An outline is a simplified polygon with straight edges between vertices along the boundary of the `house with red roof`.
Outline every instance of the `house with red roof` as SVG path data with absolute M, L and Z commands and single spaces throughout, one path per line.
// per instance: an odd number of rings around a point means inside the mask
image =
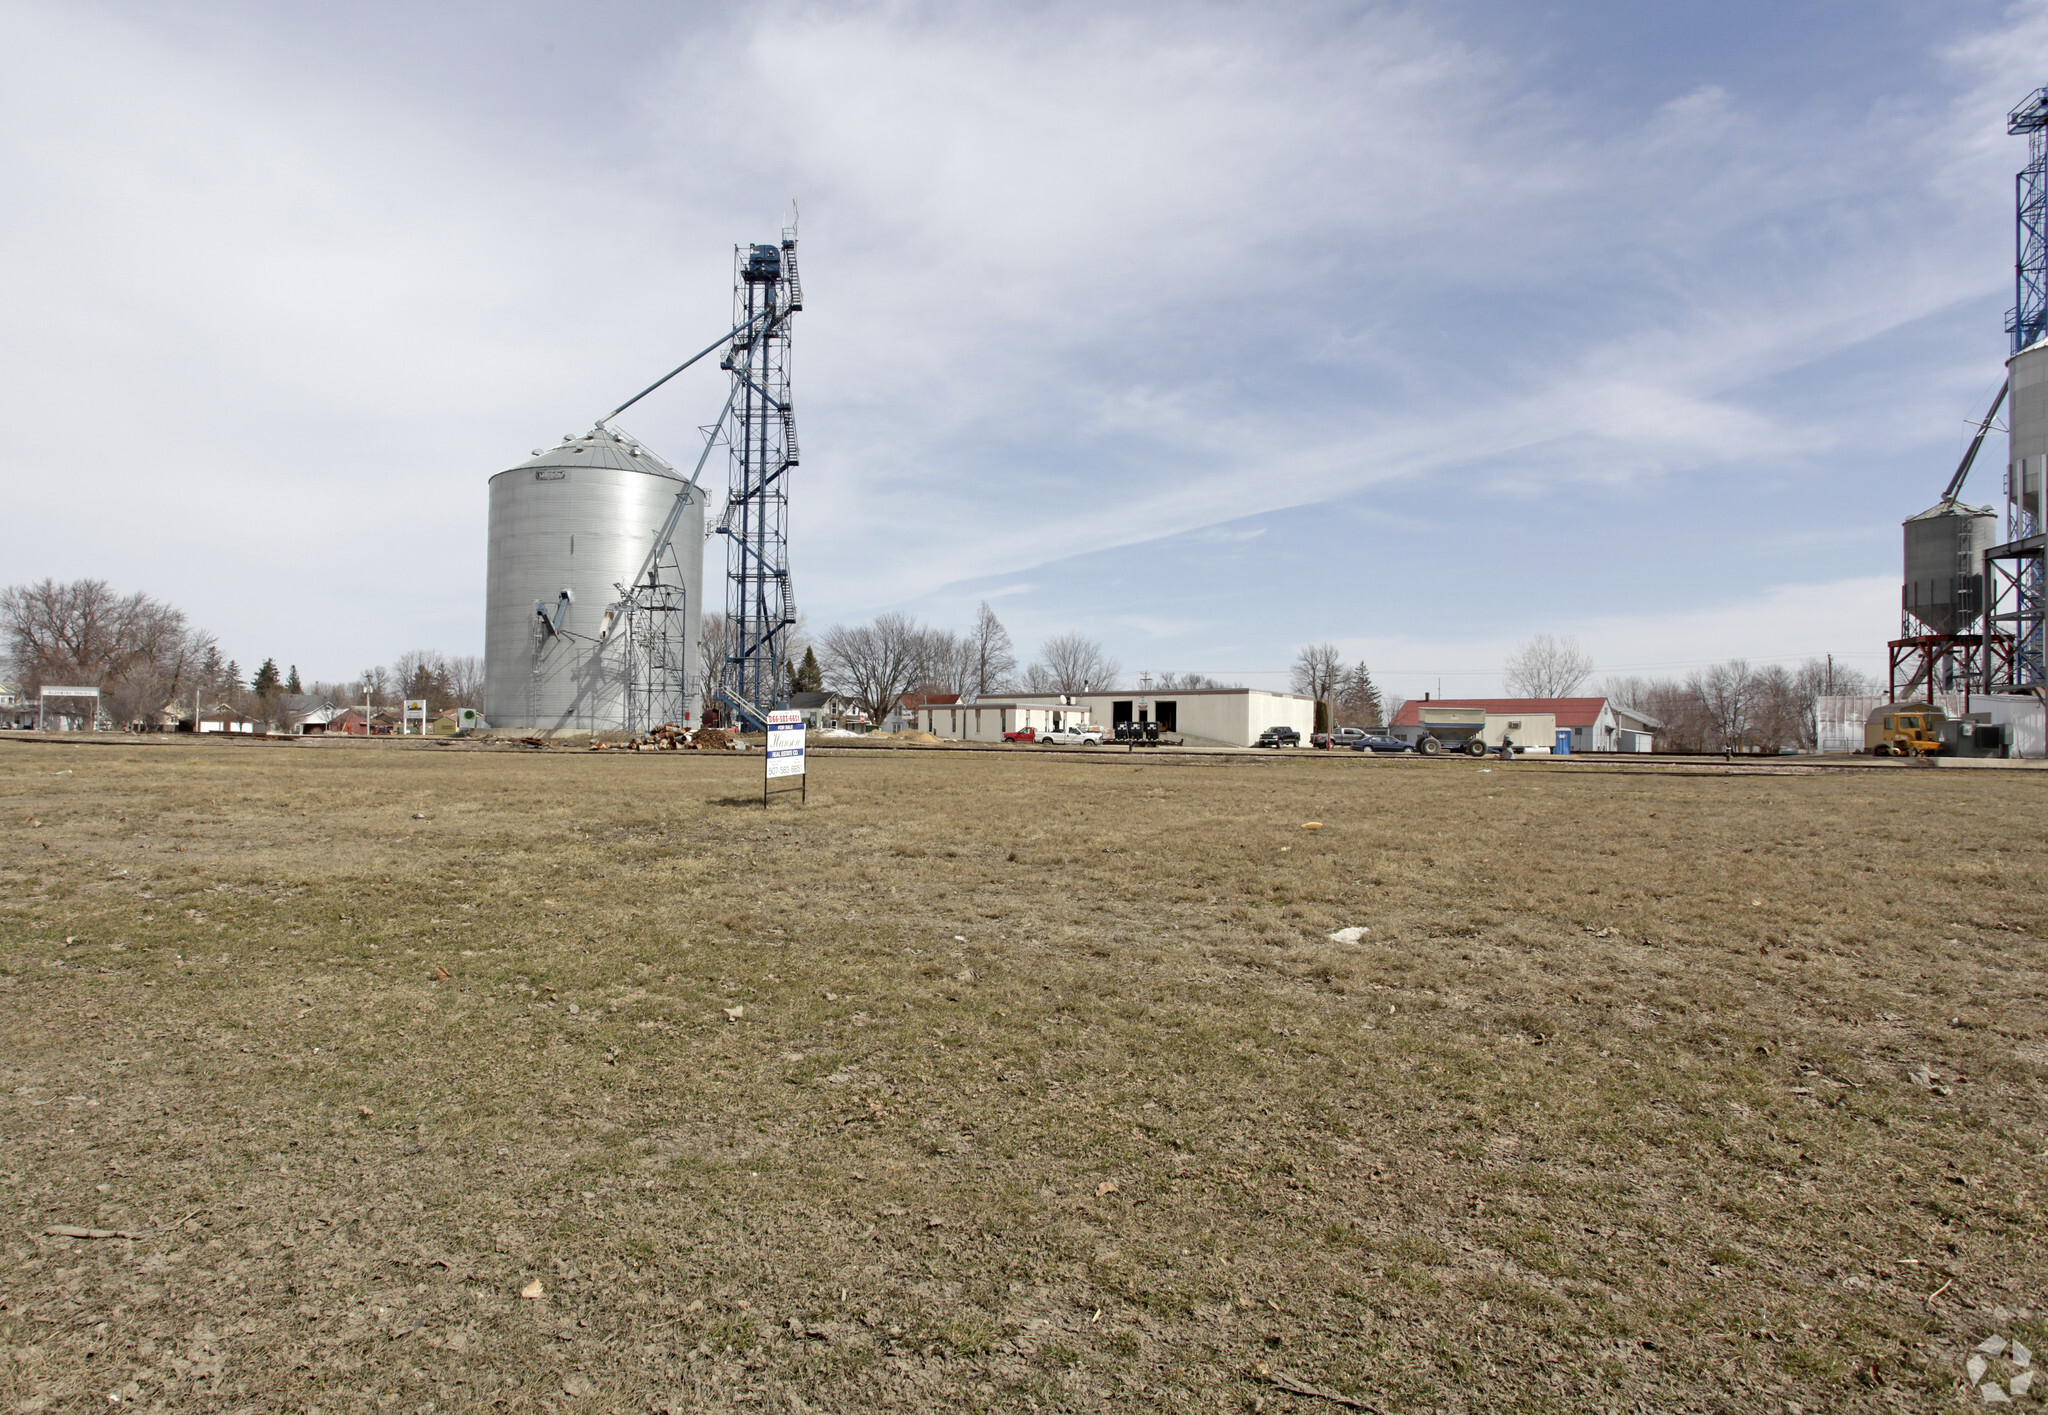
M 1423 707 L 1478 709 L 1488 714 L 1490 741 L 1498 741 L 1498 732 L 1491 730 L 1494 719 L 1529 715 L 1554 717 L 1560 748 L 1569 733 L 1569 752 L 1645 752 L 1653 750 L 1654 734 L 1663 725 L 1658 720 L 1606 697 L 1508 698 L 1425 698 L 1405 702 L 1389 727 L 1390 734 L 1412 742 L 1424 735 L 1419 714 Z

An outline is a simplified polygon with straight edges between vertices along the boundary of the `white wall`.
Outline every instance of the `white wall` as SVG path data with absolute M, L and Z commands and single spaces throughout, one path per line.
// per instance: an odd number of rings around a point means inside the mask
M 933 705 L 917 708 L 915 726 L 942 738 L 965 741 L 1002 742 L 1006 733 L 1030 729 L 1042 734 L 1059 726 L 1079 726 L 1090 722 L 1090 709 L 1084 705 L 1066 705 L 1042 702 L 1012 702 L 984 700 L 980 703 Z
M 1482 740 L 1491 748 L 1497 748 L 1505 736 L 1518 748 L 1540 748 L 1546 752 L 1554 750 L 1557 731 L 1555 714 L 1535 713 L 1489 714 L 1482 732 Z
M 2013 727 L 2012 756 L 2017 758 L 2040 759 L 2048 756 L 2048 711 L 2038 698 L 2004 695 L 1982 695 L 1972 699 L 1973 710 L 1987 712 L 1994 723 L 2011 723 Z
M 1165 701 L 1176 705 L 1176 725 L 1169 735 L 1188 738 L 1198 744 L 1203 742 L 1252 747 L 1261 731 L 1273 726 L 1294 726 L 1306 743 L 1313 730 L 1314 700 L 1302 696 L 1248 688 L 1170 692 L 1155 690 L 1143 695 L 1134 690 L 1073 695 L 1075 704 L 1089 709 L 1093 723 L 1108 732 L 1114 720 L 1114 703 L 1125 701 L 1135 704 L 1147 701 L 1155 721 L 1157 705 Z M 1020 695 L 989 695 L 980 701 L 983 709 L 999 703 L 1013 704 L 1038 700 Z
M 1254 689 L 1183 692 L 1154 691 L 1146 695 L 1154 721 L 1159 703 L 1175 704 L 1175 725 L 1170 735 L 1216 743 L 1247 747 L 1254 745 L 1260 733 L 1271 726 L 1295 727 L 1305 743 L 1314 729 L 1314 702 L 1309 698 Z M 1139 702 L 1140 695 L 1132 691 L 1084 697 L 1094 710 L 1099 725 L 1113 722 L 1113 703 L 1123 701 Z

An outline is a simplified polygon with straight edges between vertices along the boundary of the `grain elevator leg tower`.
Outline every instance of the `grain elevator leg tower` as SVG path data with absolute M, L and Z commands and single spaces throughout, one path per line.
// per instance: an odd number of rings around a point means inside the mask
M 754 244 L 736 251 L 735 324 L 743 329 L 721 366 L 732 372 L 731 476 L 725 515 L 716 530 L 727 539 L 727 649 L 720 693 L 729 719 L 754 730 L 765 726 L 766 714 L 785 700 L 787 645 L 796 617 L 788 560 L 786 524 L 788 473 L 799 462 L 798 445 L 789 392 L 791 316 L 802 307 L 794 229 L 786 231 L 779 245 Z
M 2008 318 L 2012 353 L 2008 361 L 2010 442 L 2003 541 L 1984 550 L 1985 620 L 1984 686 L 1990 692 L 2041 692 L 2048 684 L 2048 576 L 2044 574 L 2044 532 L 2048 526 L 2048 381 L 2048 88 L 2036 90 L 2009 114 L 2008 131 L 2029 139 L 2029 160 L 2016 179 L 2015 262 L 2016 303 Z

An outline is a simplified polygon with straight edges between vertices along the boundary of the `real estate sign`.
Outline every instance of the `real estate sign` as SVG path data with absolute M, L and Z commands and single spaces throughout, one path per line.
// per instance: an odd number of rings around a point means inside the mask
M 764 789 L 764 804 L 767 793 L 767 783 L 780 778 L 805 777 L 805 728 L 801 713 L 795 710 L 775 710 L 768 713 Z M 808 785 L 800 780 L 799 785 Z

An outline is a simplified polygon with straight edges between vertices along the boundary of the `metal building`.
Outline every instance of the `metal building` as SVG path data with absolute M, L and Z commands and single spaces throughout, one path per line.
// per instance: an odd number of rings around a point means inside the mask
M 640 730 L 668 721 L 695 723 L 700 707 L 697 662 L 705 514 L 705 493 L 632 439 L 601 425 L 494 476 L 490 482 L 487 581 L 485 718 L 492 726 L 558 730 Z

